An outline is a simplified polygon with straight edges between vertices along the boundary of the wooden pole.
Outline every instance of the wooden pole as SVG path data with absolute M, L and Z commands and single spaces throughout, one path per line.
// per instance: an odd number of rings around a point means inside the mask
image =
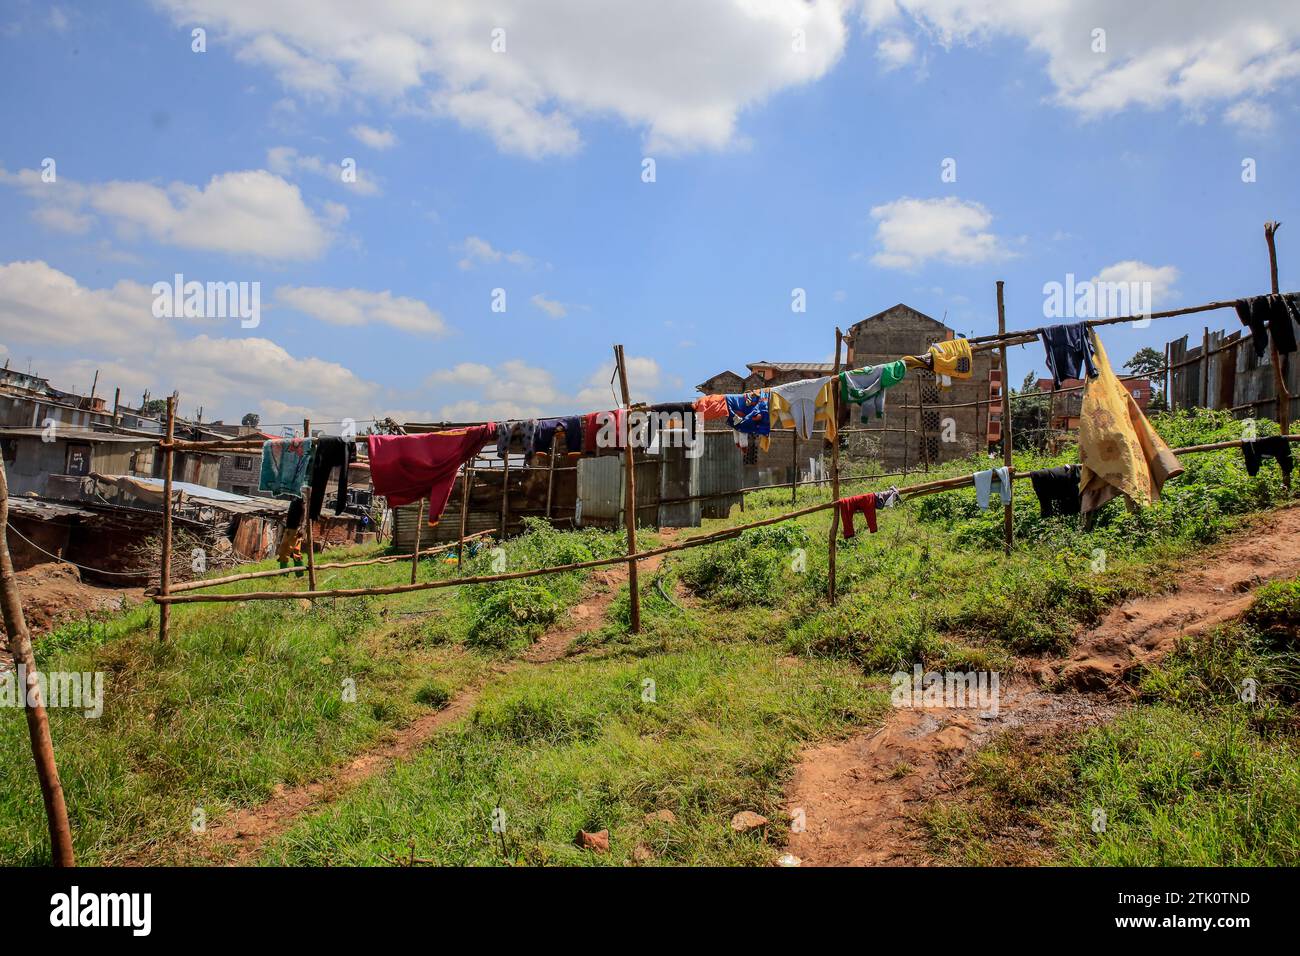
M 631 634 L 639 633 L 641 628 L 636 533 L 637 516 L 636 507 L 634 451 L 629 437 L 624 450 L 625 468 L 625 523 L 626 527 L 631 623 Z M 629 410 L 631 406 L 623 346 L 615 344 L 614 349 L 620 386 L 622 407 Z
M 791 505 L 795 504 L 797 500 L 798 468 L 798 431 L 796 427 L 791 427 L 792 451 L 791 461 L 792 465 L 792 470 L 790 486 L 791 494 Z
M 837 601 L 837 554 L 839 523 L 839 511 L 836 507 L 832 512 L 828 553 L 828 600 L 833 606 Z M 841 330 L 836 326 L 836 340 L 833 373 L 833 420 L 838 430 L 840 409 L 841 385 L 839 380 L 841 347 L 843 338 Z M 839 454 L 839 438 L 838 433 L 832 444 L 832 500 L 838 501 L 840 493 Z
M 508 490 L 510 465 L 508 444 L 507 445 L 502 474 L 501 509 L 500 531 L 503 540 L 508 533 Z
M 1013 438 L 1009 396 L 1010 394 L 1007 346 L 1004 341 L 1000 348 L 1000 357 L 1002 373 L 1002 436 L 1004 465 L 1010 467 L 1012 463 Z M 1006 504 L 1004 508 L 1004 553 L 1010 555 L 1014 539 L 1013 522 L 1013 504 Z M 997 280 L 996 287 L 999 334 L 1004 336 L 1006 328 L 1003 280 Z
M 304 504 L 304 522 L 305 528 L 304 539 L 308 572 L 309 590 L 316 591 L 316 582 L 314 558 L 313 529 L 313 521 L 310 512 L 311 486 L 309 482 L 301 491 Z M 303 427 L 304 441 L 310 438 L 310 420 L 304 419 Z
M 918 431 L 920 436 L 921 452 L 924 464 L 924 472 L 929 473 L 930 459 L 928 447 L 928 431 L 925 420 L 925 406 L 923 398 L 923 390 L 920 375 L 916 377 L 917 391 Z
M 75 862 L 66 805 L 55 758 L 46 710 L 40 689 L 39 677 L 7 540 L 9 505 L 7 478 L 4 466 L 0 461 L 0 601 L 9 649 L 21 679 L 15 685 L 21 697 L 29 732 L 30 744 L 46 814 L 51 843 L 51 860 L 56 867 L 73 867 Z
M 466 537 L 467 521 L 473 470 L 472 463 L 467 463 L 462 470 L 462 492 L 460 521 L 457 558 L 457 568 L 458 572 L 462 570 Z
M 163 502 L 163 522 L 161 548 L 161 559 L 159 593 L 164 596 L 169 592 L 171 576 L 172 534 L 172 490 L 174 453 L 170 445 L 174 437 L 176 401 L 174 395 L 167 398 L 166 439 L 170 446 L 164 449 L 163 476 L 164 487 Z M 160 605 L 159 636 L 160 642 L 166 642 L 169 637 L 169 628 L 170 618 L 168 605 Z
M 551 519 L 552 513 L 553 488 L 556 464 L 556 455 L 557 439 L 559 432 L 559 428 L 554 434 L 553 432 L 548 473 L 546 507 L 546 517 L 548 521 Z
M 1201 356 L 1201 377 L 1202 407 L 1212 408 L 1209 391 L 1209 378 L 1210 374 L 1209 361 L 1209 345 L 1210 339 L 1208 327 L 1203 327 L 1203 344 Z
M 1271 356 L 1278 399 L 1277 412 L 1278 423 L 1282 434 L 1290 434 L 1290 403 L 1291 395 L 1288 389 L 1275 339 L 1270 337 Z M 1274 295 L 1279 294 L 1279 278 L 1275 239 L 1275 233 L 1282 223 L 1271 221 L 1265 224 L 1265 235 L 1269 253 L 1271 290 Z
M 1165 349 L 1165 402 L 1168 412 L 1174 412 L 1172 389 L 1171 347 L 1169 342 L 1166 342 Z
M 410 577 L 411 583 L 415 583 L 417 578 L 418 564 L 420 556 L 420 548 L 421 532 L 424 521 L 424 499 L 420 499 L 418 503 L 417 520 L 411 566 Z

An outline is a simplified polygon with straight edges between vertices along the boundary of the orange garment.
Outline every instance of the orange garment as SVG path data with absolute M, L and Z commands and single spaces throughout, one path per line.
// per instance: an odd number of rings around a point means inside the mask
M 725 419 L 728 414 L 725 395 L 705 395 L 694 402 L 694 412 L 704 420 Z

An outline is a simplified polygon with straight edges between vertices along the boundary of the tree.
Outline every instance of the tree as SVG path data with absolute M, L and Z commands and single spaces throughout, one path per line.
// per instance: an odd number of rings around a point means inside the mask
M 249 412 L 244 415 L 241 420 L 241 424 L 245 427 L 252 428 L 257 428 L 260 423 L 260 416 L 253 412 Z
M 1051 395 L 1039 389 L 1034 371 L 1030 371 L 1026 376 L 1019 390 L 1011 389 L 1011 424 L 1014 442 L 1019 446 L 1023 443 L 1040 449 L 1045 447 L 1050 423 Z
M 1164 355 L 1150 346 L 1142 347 L 1129 361 L 1125 362 L 1123 367 L 1135 374 L 1154 377 L 1164 368 Z
M 167 403 L 165 399 L 151 399 L 142 403 L 140 410 L 141 414 L 147 417 L 156 417 L 160 418 L 165 416 Z

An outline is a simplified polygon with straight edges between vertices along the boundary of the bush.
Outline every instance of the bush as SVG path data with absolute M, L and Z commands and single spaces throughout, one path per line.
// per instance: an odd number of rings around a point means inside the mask
M 684 562 L 681 578 L 695 593 L 724 607 L 775 606 L 783 602 L 786 576 L 792 574 L 791 565 L 795 549 L 808 547 L 809 537 L 805 528 L 790 522 L 751 529 L 741 533 L 738 538 L 695 551 Z

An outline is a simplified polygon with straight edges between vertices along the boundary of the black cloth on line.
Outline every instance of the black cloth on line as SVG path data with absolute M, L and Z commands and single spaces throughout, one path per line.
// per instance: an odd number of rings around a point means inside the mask
M 1241 323 L 1251 329 L 1256 358 L 1261 358 L 1267 353 L 1271 334 L 1280 354 L 1286 355 L 1297 351 L 1297 342 L 1293 323 L 1300 322 L 1300 295 L 1293 293 L 1282 295 L 1263 295 L 1237 300 L 1235 307 Z
M 348 479 L 348 465 L 356 459 L 355 443 L 336 436 L 322 436 L 315 439 L 314 457 L 310 479 L 311 491 L 309 514 L 312 519 L 319 519 L 330 474 L 335 467 L 339 468 L 338 490 L 335 506 L 335 515 L 342 514 L 347 501 Z
M 1293 462 L 1289 441 L 1284 436 L 1272 436 L 1251 442 L 1243 441 L 1241 447 L 1248 474 L 1254 477 L 1258 473 L 1264 457 L 1273 457 L 1277 462 L 1284 477 L 1289 480 L 1292 472 Z
M 1085 369 L 1090 379 L 1098 374 L 1093 363 L 1094 347 L 1087 323 L 1081 322 L 1076 324 L 1054 326 L 1043 329 L 1040 333 L 1040 339 L 1045 349 L 1047 366 L 1053 377 L 1054 387 L 1060 388 L 1064 379 L 1082 378 L 1081 373 Z
M 303 500 L 300 496 L 295 496 L 290 501 L 289 507 L 286 516 L 286 528 L 295 530 L 300 527 L 303 516 L 305 510 Z
M 1072 516 L 1081 512 L 1081 498 L 1079 488 L 1081 467 L 1078 463 L 1037 470 L 1030 473 L 1031 484 L 1040 504 L 1041 517 L 1050 517 L 1055 514 Z

